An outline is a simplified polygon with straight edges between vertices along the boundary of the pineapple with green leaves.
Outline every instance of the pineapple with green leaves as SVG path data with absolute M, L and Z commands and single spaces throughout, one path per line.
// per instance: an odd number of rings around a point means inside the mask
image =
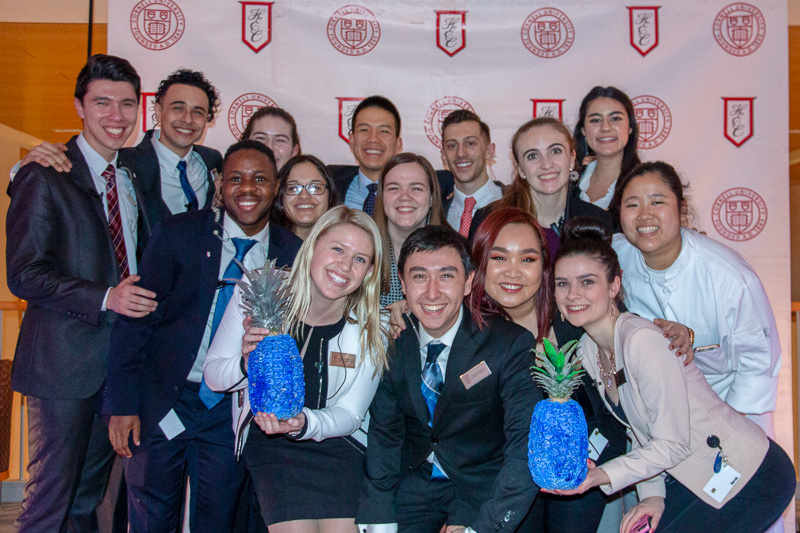
M 533 351 L 537 366 L 531 367 L 533 379 L 548 395 L 550 399 L 540 401 L 535 407 L 531 421 L 528 446 L 528 466 L 534 481 L 542 488 L 567 490 L 577 487 L 587 476 L 588 436 L 585 414 L 579 404 L 570 398 L 575 389 L 580 386 L 583 372 L 580 360 L 576 353 L 577 341 L 570 341 L 559 350 L 555 349 L 548 339 L 544 339 L 544 352 Z
M 236 280 L 242 292 L 241 307 L 246 316 L 251 316 L 253 326 L 269 329 L 270 334 L 259 343 L 255 350 L 250 353 L 248 363 L 249 399 L 253 413 L 274 413 L 278 419 L 283 420 L 296 416 L 303 409 L 305 386 L 302 361 L 295 341 L 291 336 L 283 334 L 285 323 L 284 319 L 290 298 L 290 293 L 284 273 L 275 267 L 275 261 L 267 259 L 263 269 L 250 271 L 238 263 L 248 281 Z

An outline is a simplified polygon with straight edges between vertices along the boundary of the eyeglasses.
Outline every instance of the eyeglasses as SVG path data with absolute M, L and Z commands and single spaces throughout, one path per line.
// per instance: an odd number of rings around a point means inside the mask
M 323 195 L 328 188 L 329 187 L 325 184 L 313 182 L 305 185 L 297 184 L 288 185 L 285 189 L 285 194 L 293 196 L 298 195 L 305 189 L 310 195 Z

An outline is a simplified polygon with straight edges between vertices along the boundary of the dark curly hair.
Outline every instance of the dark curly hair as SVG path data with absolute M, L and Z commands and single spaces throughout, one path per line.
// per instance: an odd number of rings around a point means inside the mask
M 179 84 L 186 85 L 199 88 L 206 93 L 209 104 L 207 122 L 212 122 L 220 105 L 219 92 L 205 76 L 202 72 L 185 69 L 179 69 L 171 74 L 160 83 L 155 96 L 157 102 L 160 103 L 165 93 L 172 85 Z

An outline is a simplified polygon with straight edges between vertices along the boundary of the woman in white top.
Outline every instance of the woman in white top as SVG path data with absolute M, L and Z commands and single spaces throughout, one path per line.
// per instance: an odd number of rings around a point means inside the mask
M 378 230 L 371 218 L 361 211 L 338 206 L 325 213 L 314 227 L 300 250 L 288 280 L 292 293 L 287 313 L 287 327 L 303 356 L 305 387 L 305 408 L 294 418 L 279 420 L 271 413 L 251 413 L 248 395 L 247 358 L 241 346 L 261 340 L 268 331 L 250 327 L 245 335 L 240 291 L 236 291 L 207 355 L 204 371 L 205 382 L 214 390 L 240 390 L 239 402 L 233 402 L 237 453 L 243 456 L 266 524 L 272 533 L 355 533 L 354 519 L 364 467 L 363 460 L 366 432 L 362 425 L 387 359 L 384 330 L 378 303 L 382 254 Z
M 675 169 L 664 162 L 649 162 L 639 166 L 619 182 L 616 195 L 611 207 L 612 214 L 619 219 L 624 235 L 617 234 L 612 242 L 624 271 L 625 303 L 629 310 L 645 318 L 661 317 L 684 324 L 694 330 L 695 362 L 717 394 L 736 411 L 747 415 L 773 436 L 772 418 L 777 396 L 777 379 L 781 361 L 781 351 L 775 320 L 764 289 L 758 277 L 746 260 L 730 248 L 687 228 L 688 208 L 683 185 Z
M 574 133 L 577 153 L 577 161 L 580 166 L 581 176 L 578 183 L 581 199 L 607 210 L 614 194 L 616 181 L 640 162 L 637 152 L 639 129 L 631 100 L 623 91 L 611 86 L 607 87 L 595 86 L 584 98 L 580 106 L 579 117 Z

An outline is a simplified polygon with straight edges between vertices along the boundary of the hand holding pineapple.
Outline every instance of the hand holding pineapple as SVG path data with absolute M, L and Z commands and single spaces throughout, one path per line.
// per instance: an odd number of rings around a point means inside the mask
M 302 429 L 305 424 L 305 416 L 302 411 L 294 417 L 284 420 L 279 420 L 273 413 L 257 413 L 254 417 L 254 421 L 265 434 L 282 434 L 298 432 Z

